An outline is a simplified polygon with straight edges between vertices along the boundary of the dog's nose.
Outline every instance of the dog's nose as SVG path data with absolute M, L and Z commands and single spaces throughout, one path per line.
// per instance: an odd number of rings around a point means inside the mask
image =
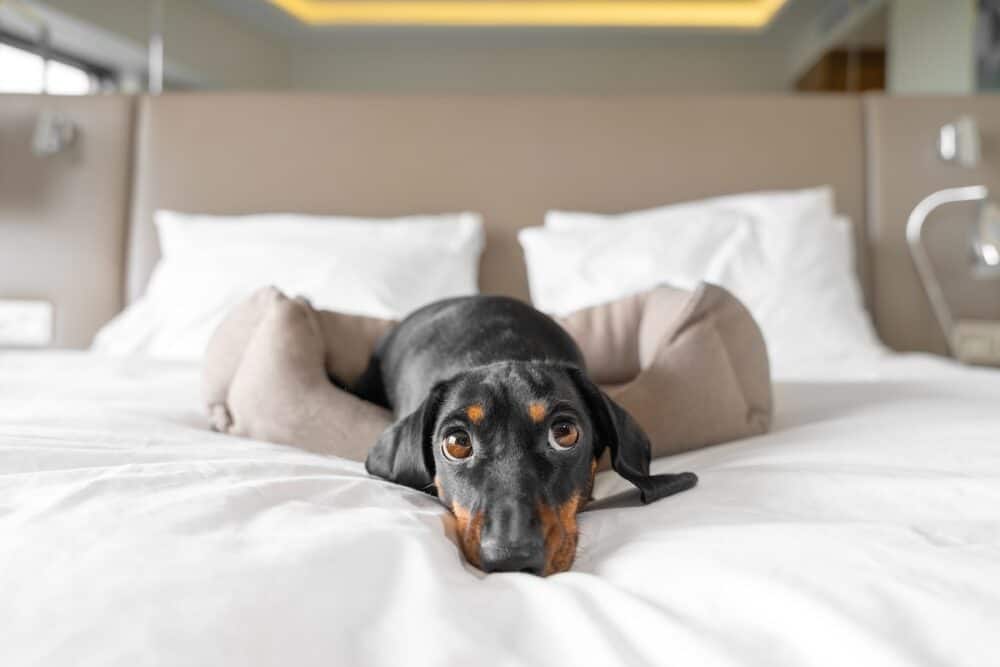
M 481 543 L 481 567 L 484 572 L 524 572 L 541 576 L 545 567 L 544 548 L 540 541 L 534 541 L 510 544 L 501 544 L 495 540 L 488 540 Z
M 545 550 L 538 518 L 535 511 L 529 507 L 518 503 L 512 503 L 505 506 L 494 506 L 485 518 L 480 541 L 480 555 L 481 567 L 486 572 L 497 572 L 522 571 L 542 575 L 545 565 Z

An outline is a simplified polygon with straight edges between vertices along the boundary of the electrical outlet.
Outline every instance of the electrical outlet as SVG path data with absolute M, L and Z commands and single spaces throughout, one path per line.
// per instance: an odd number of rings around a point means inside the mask
M 51 344 L 53 336 L 53 306 L 50 302 L 38 300 L 8 300 L 0 299 L 0 346 L 21 347 L 42 347 Z
M 953 347 L 956 357 L 961 361 L 967 363 L 1000 366 L 1000 321 L 972 320 L 960 320 L 955 325 L 953 332 Z

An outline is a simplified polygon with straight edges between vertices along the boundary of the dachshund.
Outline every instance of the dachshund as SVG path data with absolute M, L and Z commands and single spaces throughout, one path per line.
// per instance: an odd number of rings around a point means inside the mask
M 410 314 L 378 342 L 367 368 L 351 391 L 360 397 L 392 409 L 397 420 L 379 436 L 366 459 L 366 470 L 373 475 L 436 495 L 455 515 L 459 547 L 468 561 L 487 573 L 515 571 L 547 576 L 571 568 L 578 540 L 577 514 L 590 498 L 599 458 L 608 449 L 613 469 L 637 487 L 644 503 L 694 487 L 698 478 L 692 473 L 649 475 L 650 442 L 638 423 L 587 377 L 582 352 L 567 332 L 553 319 L 519 300 L 497 296 L 467 296 L 437 301 Z

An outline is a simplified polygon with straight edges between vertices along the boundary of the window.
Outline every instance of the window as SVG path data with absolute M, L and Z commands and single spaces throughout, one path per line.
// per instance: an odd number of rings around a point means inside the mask
M 41 93 L 45 91 L 46 75 L 48 82 L 47 92 L 55 94 L 80 95 L 92 93 L 98 90 L 99 79 L 95 74 L 81 67 L 56 60 L 48 60 L 47 75 L 45 63 L 42 57 L 31 51 L 0 42 L 0 93 Z

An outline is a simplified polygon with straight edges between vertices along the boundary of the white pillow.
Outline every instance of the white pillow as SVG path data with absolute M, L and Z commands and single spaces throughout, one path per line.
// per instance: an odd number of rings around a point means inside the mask
M 806 364 L 883 353 L 866 312 L 854 268 L 851 222 L 834 215 L 830 188 L 807 190 L 736 195 L 613 216 L 579 213 L 549 212 L 544 228 L 523 229 L 519 237 L 525 252 L 532 298 L 538 308 L 558 316 L 664 283 L 688 287 L 703 279 L 729 289 L 748 306 L 764 331 L 775 376 L 797 375 Z
M 525 254 L 531 297 L 535 306 L 543 311 L 560 316 L 664 283 L 690 289 L 702 280 L 719 281 L 731 255 L 751 232 L 749 219 L 742 215 L 707 209 L 685 211 L 663 211 L 654 222 L 638 218 L 608 225 L 587 214 L 566 214 L 580 217 L 580 227 L 565 226 L 525 228 L 518 235 Z
M 289 215 L 208 216 L 159 211 L 154 215 L 162 254 L 143 296 L 98 332 L 92 349 L 114 355 L 140 354 L 168 359 L 200 359 L 214 329 L 231 308 L 261 286 L 273 285 L 291 295 L 304 295 L 318 308 L 384 318 L 400 318 L 426 304 L 443 298 L 477 293 L 478 263 L 485 240 L 480 215 L 470 213 L 377 220 L 356 218 Z
M 810 369 L 849 359 L 856 360 L 883 354 L 885 350 L 879 341 L 863 302 L 863 294 L 856 276 L 853 226 L 848 218 L 838 216 L 829 224 L 804 224 L 779 240 L 762 234 L 738 248 L 716 282 L 730 290 L 745 303 L 760 325 L 768 346 L 773 376 L 785 378 L 810 374 Z

